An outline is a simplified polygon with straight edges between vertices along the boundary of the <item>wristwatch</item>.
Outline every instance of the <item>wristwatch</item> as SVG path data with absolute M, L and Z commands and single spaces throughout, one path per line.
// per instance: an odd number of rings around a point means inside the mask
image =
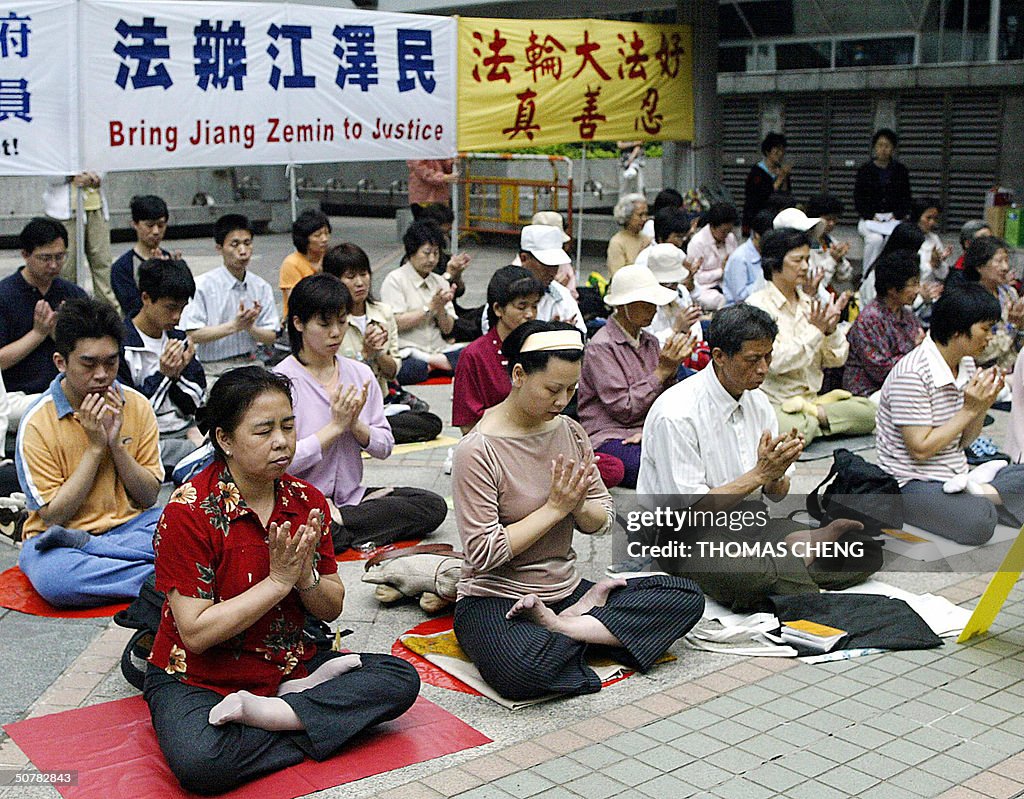
M 309 592 L 317 588 L 320 582 L 321 576 L 318 570 L 314 566 L 312 569 L 313 581 L 310 585 L 304 588 L 300 588 L 296 585 L 296 589 L 300 594 Z

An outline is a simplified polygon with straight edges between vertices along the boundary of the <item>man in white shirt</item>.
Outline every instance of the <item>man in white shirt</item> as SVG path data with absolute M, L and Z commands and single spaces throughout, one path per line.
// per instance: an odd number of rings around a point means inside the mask
M 789 492 L 789 473 L 803 449 L 803 441 L 794 429 L 779 436 L 777 418 L 767 397 L 758 388 L 768 373 L 777 326 L 763 310 L 740 304 L 717 312 L 706 333 L 713 360 L 705 369 L 665 391 L 653 404 L 644 426 L 644 444 L 637 486 L 638 503 L 649 510 L 669 508 L 679 511 L 712 511 L 714 525 L 686 525 L 680 530 L 659 530 L 658 544 L 682 542 L 691 546 L 678 557 L 658 559 L 662 569 L 693 578 L 710 597 L 736 610 L 763 609 L 769 595 L 817 592 L 819 587 L 838 588 L 860 583 L 881 564 L 848 564 L 842 572 L 833 570 L 839 563 L 817 562 L 810 544 L 848 540 L 862 524 L 844 519 L 817 530 L 807 530 L 786 519 L 771 519 L 758 493 L 776 502 Z M 730 558 L 720 547 L 735 543 L 758 544 L 758 554 Z M 743 517 L 740 530 L 733 523 Z
M 571 263 L 571 259 L 563 248 L 563 233 L 558 227 L 546 225 L 526 225 L 521 232 L 520 253 L 521 264 L 546 288 L 539 302 L 536 318 L 540 321 L 561 321 L 573 325 L 586 336 L 587 330 L 578 305 L 567 288 L 554 279 L 561 265 Z M 482 322 L 482 332 L 487 333 L 489 326 L 485 307 Z
M 196 294 L 183 313 L 180 325 L 187 332 L 210 382 L 232 368 L 254 364 L 259 344 L 273 345 L 281 325 L 273 290 L 268 282 L 247 270 L 253 251 L 253 228 L 246 216 L 229 213 L 216 221 L 214 231 L 216 248 L 223 258 L 223 266 L 201 275 L 196 279 Z

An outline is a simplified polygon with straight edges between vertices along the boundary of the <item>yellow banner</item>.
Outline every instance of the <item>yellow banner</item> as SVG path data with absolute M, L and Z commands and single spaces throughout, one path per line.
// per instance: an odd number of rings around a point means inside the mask
M 691 27 L 679 25 L 657 25 L 589 19 L 561 20 L 526 20 L 459 18 L 459 55 L 458 146 L 460 150 L 492 150 L 584 141 L 691 140 L 693 135 L 692 63 Z

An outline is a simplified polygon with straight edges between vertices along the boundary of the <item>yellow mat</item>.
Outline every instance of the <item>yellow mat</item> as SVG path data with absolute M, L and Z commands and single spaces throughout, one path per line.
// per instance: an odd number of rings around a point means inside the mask
M 502 696 L 485 682 L 477 668 L 461 648 L 452 629 L 428 635 L 403 634 L 400 638 L 401 642 L 412 651 L 490 699 L 511 710 L 519 709 L 563 696 L 555 693 L 529 700 L 512 701 Z M 634 673 L 630 667 L 607 658 L 598 657 L 588 653 L 586 660 L 588 666 L 595 671 L 603 684 Z M 665 653 L 655 663 L 660 664 L 676 660 L 676 656 Z
M 396 445 L 393 449 L 391 454 L 392 456 L 408 454 L 440 447 L 454 447 L 459 441 L 459 439 L 447 436 L 440 436 L 427 442 L 416 442 Z M 362 457 L 367 459 L 371 457 L 368 452 L 362 451 Z

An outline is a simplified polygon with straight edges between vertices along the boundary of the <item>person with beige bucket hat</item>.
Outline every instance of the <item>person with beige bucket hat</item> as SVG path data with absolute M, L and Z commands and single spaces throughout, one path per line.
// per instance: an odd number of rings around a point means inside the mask
M 604 301 L 615 308 L 614 313 L 588 344 L 583 363 L 579 386 L 578 416 L 596 452 L 613 455 L 623 461 L 626 470 L 621 486 L 634 488 L 639 469 L 643 423 L 653 402 L 667 388 L 675 383 L 680 366 L 691 354 L 696 339 L 688 332 L 673 333 L 661 347 L 656 337 L 644 330 L 652 321 L 658 308 L 676 301 L 676 292 L 662 286 L 649 268 L 638 265 L 627 265 L 618 270 L 613 277 Z

